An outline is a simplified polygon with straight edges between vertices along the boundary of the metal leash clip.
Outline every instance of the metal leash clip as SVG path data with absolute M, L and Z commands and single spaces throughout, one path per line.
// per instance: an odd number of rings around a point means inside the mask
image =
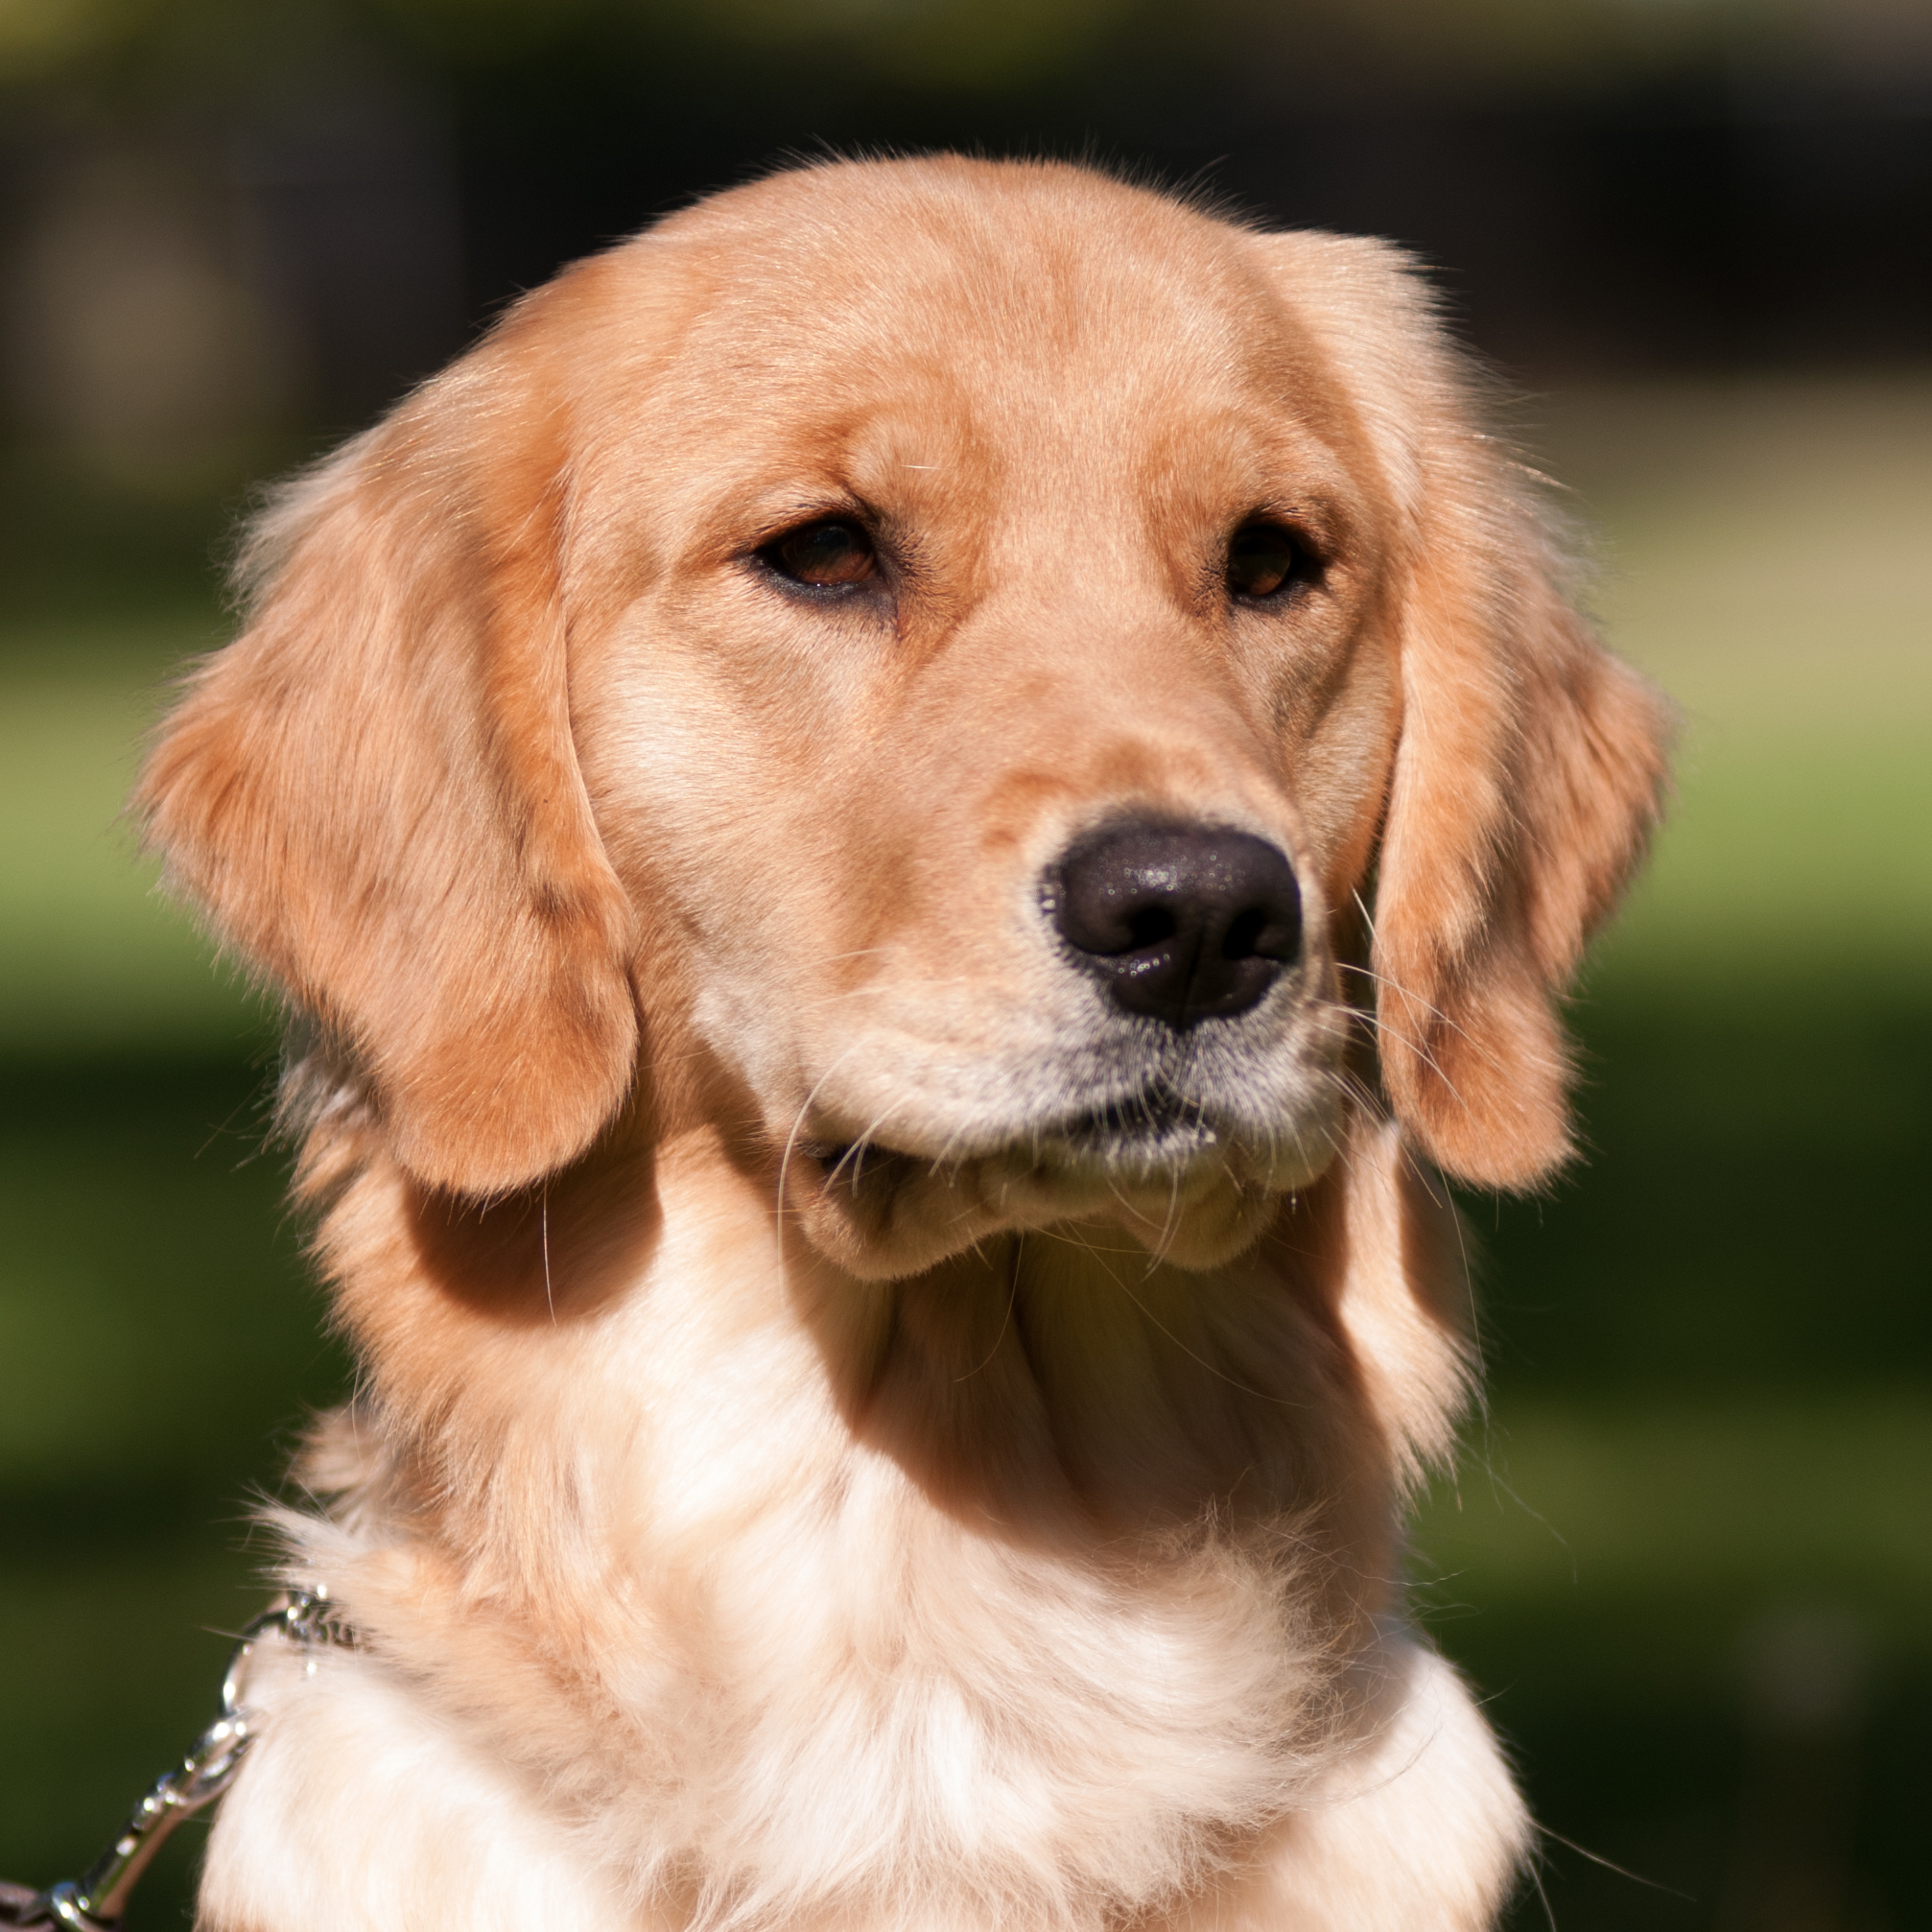
M 292 1592 L 284 1602 L 255 1617 L 245 1627 L 223 1680 L 221 1714 L 202 1732 L 179 1767 L 164 1775 L 140 1801 L 113 1843 L 79 1880 L 63 1880 L 36 1894 L 0 1880 L 0 1928 L 68 1928 L 68 1932 L 118 1932 L 131 1890 L 176 1826 L 216 1801 L 232 1781 L 252 1738 L 248 1712 L 241 1699 L 255 1642 L 272 1631 L 304 1648 L 353 1641 L 335 1616 L 324 1587 Z

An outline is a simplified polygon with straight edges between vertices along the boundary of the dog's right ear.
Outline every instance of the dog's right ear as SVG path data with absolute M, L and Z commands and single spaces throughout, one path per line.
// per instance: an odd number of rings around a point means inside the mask
M 571 736 L 559 560 L 571 424 L 561 385 L 549 379 L 543 307 L 570 297 L 568 277 L 514 311 L 485 342 L 284 495 L 256 527 L 244 565 L 252 588 L 245 634 L 197 671 L 151 753 L 134 801 L 175 887 L 202 909 L 224 944 L 349 1048 L 371 1089 L 392 1151 L 425 1184 L 487 1196 L 529 1183 L 580 1154 L 621 1103 L 633 1077 L 639 1029 L 630 978 L 631 910 L 599 839 Z

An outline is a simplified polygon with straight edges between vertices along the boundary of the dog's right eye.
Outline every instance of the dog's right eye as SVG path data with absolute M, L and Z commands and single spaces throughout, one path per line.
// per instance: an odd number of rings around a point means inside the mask
M 766 545 L 759 554 L 771 568 L 794 582 L 813 588 L 834 588 L 860 582 L 874 576 L 877 556 L 870 539 L 858 525 L 840 520 L 825 520 L 795 530 Z
M 1255 520 L 1241 527 L 1230 540 L 1226 570 L 1228 588 L 1236 595 L 1260 601 L 1275 597 L 1299 577 L 1307 562 L 1301 547 L 1289 531 L 1272 521 Z

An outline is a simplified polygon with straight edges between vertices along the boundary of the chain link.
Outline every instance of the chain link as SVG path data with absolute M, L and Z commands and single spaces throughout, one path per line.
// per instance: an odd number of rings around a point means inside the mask
M 164 1775 L 139 1802 L 112 1844 L 79 1880 L 63 1880 L 36 1894 L 0 1883 L 0 1927 L 68 1928 L 68 1932 L 117 1932 L 134 1885 L 175 1827 L 211 1803 L 229 1787 L 255 1734 L 243 1698 L 249 1663 L 259 1639 L 273 1633 L 308 1652 L 320 1645 L 352 1646 L 354 1637 L 341 1619 L 323 1586 L 295 1592 L 247 1624 L 223 1679 L 221 1713 L 201 1733 L 179 1767 Z

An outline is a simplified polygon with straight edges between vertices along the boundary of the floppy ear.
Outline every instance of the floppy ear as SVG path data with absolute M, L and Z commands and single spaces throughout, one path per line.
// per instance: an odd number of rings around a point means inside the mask
M 1412 265 L 1387 245 L 1317 235 L 1263 237 L 1276 255 L 1278 288 L 1323 345 L 1340 389 L 1355 395 L 1402 536 L 1393 592 L 1400 618 L 1402 719 L 1378 851 L 1373 951 L 1383 1087 L 1407 1132 L 1449 1174 L 1478 1185 L 1523 1189 L 1547 1176 L 1572 1151 L 1567 1102 L 1573 1061 L 1555 1002 L 1643 851 L 1661 807 L 1673 720 L 1660 693 L 1603 648 L 1574 603 L 1568 568 L 1526 474 L 1483 432 L 1475 375 L 1447 341 Z
M 598 837 L 571 738 L 558 563 L 568 428 L 565 407 L 546 379 L 539 314 L 527 302 L 483 345 L 288 492 L 257 526 L 244 565 L 255 585 L 245 634 L 198 671 L 150 755 L 135 802 L 177 886 L 203 909 L 224 942 L 350 1049 L 371 1090 L 392 1150 L 426 1184 L 491 1194 L 527 1183 L 581 1153 L 623 1098 L 633 1075 L 638 1025 L 628 972 L 630 910 Z

